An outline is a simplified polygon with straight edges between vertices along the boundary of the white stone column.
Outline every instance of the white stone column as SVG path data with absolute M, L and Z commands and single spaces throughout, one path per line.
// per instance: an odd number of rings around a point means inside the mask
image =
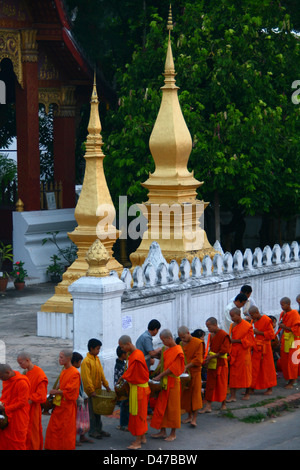
M 102 342 L 102 345 L 99 357 L 103 367 L 106 378 L 111 388 L 114 386 L 113 382 L 114 368 L 116 357 L 116 349 L 118 345 L 118 340 L 122 333 L 121 306 L 121 299 L 125 286 L 124 282 L 115 276 L 97 277 L 87 276 L 79 279 L 68 287 L 73 299 L 73 314 L 74 318 L 73 335 L 73 349 L 85 356 L 88 351 L 87 346 L 89 339 L 96 338 Z

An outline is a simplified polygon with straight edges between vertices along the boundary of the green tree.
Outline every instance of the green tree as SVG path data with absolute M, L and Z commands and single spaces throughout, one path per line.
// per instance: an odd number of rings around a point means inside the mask
M 299 160 L 300 142 L 299 138 L 300 108 L 291 102 L 293 80 L 299 79 L 300 43 L 293 30 L 293 23 L 288 10 L 278 2 L 269 0 L 235 1 L 231 0 L 211 1 L 196 0 L 192 2 L 179 2 L 183 8 L 178 8 L 172 39 L 180 101 L 185 118 L 193 140 L 193 148 L 188 166 L 195 171 L 195 177 L 205 183 L 199 190 L 199 197 L 213 202 L 217 193 L 222 208 L 239 213 L 241 217 L 245 214 L 266 213 L 282 218 L 287 218 L 299 211 Z M 109 112 L 103 123 L 103 133 L 107 157 L 104 162 L 108 181 L 115 203 L 119 194 L 128 194 L 130 202 L 141 202 L 147 197 L 140 183 L 146 180 L 154 165 L 149 149 L 149 138 L 160 106 L 163 67 L 166 50 L 166 13 L 157 7 L 157 12 L 152 14 L 144 46 L 137 45 L 130 61 L 117 71 L 117 87 L 119 91 L 119 107 Z

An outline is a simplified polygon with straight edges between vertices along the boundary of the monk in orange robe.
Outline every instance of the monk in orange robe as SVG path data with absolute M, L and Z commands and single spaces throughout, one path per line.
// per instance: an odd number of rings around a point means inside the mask
M 187 388 L 182 389 L 181 402 L 181 408 L 188 413 L 188 417 L 181 422 L 184 423 L 189 423 L 193 427 L 197 427 L 196 419 L 199 411 L 202 407 L 202 387 L 201 370 L 204 357 L 204 344 L 203 340 L 192 336 L 187 327 L 181 326 L 178 330 L 178 335 L 181 341 L 181 345 L 184 353 L 185 361 L 185 368 L 184 373 L 189 373 L 191 376 L 191 380 Z
M 166 329 L 160 333 L 160 337 L 163 343 L 167 348 L 163 353 L 161 359 L 162 372 L 152 379 L 155 381 L 161 381 L 162 387 L 157 399 L 150 426 L 161 431 L 151 436 L 154 438 L 163 438 L 167 441 L 172 441 L 176 439 L 176 429 L 181 428 L 181 384 L 179 376 L 184 372 L 185 367 L 184 354 L 181 346 L 176 344 L 171 332 Z M 170 434 L 167 438 L 166 432 L 166 428 L 171 428 Z
M 210 413 L 212 410 L 212 402 L 221 402 L 221 410 L 226 410 L 226 401 L 228 382 L 228 356 L 231 350 L 231 343 L 230 338 L 227 332 L 219 328 L 217 318 L 211 317 L 207 319 L 206 324 L 209 334 L 207 349 L 208 352 L 204 363 L 207 368 L 207 374 L 205 394 L 206 406 L 199 413 Z
M 135 441 L 127 449 L 140 449 L 142 444 L 146 443 L 146 439 L 145 435 L 148 429 L 147 417 L 148 401 L 150 394 L 150 389 L 148 384 L 149 378 L 149 371 L 145 359 L 144 353 L 135 347 L 129 336 L 123 335 L 119 340 L 119 345 L 125 353 L 129 353 L 127 368 L 121 378 L 127 381 L 130 387 L 129 396 L 129 416 L 128 429 L 132 435 L 136 437 Z
M 43 370 L 32 363 L 30 355 L 23 351 L 18 357 L 17 360 L 20 366 L 26 371 L 26 375 L 30 383 L 30 392 L 29 399 L 30 409 L 29 416 L 30 416 L 26 442 L 26 450 L 43 450 L 43 437 L 41 404 L 45 402 L 47 398 L 47 390 L 48 380 Z
M 284 378 L 288 381 L 284 388 L 288 389 L 292 389 L 297 379 L 298 375 L 300 348 L 299 342 L 300 336 L 300 316 L 298 311 L 291 308 L 291 300 L 286 297 L 281 299 L 280 303 L 282 310 L 278 323 L 279 329 L 277 334 L 281 331 L 283 332 L 281 337 L 280 346 L 280 358 L 281 366 Z
M 77 406 L 76 401 L 79 395 L 80 384 L 81 380 L 79 371 L 71 364 L 72 355 L 72 351 L 64 350 L 59 353 L 59 363 L 64 367 L 60 375 L 58 389 L 54 389 L 50 390 L 50 394 L 55 396 L 55 407 L 51 414 L 46 433 L 44 449 L 48 450 L 74 450 L 76 445 L 76 414 Z
M 252 381 L 252 372 L 251 351 L 254 345 L 254 334 L 252 325 L 247 321 L 242 319 L 240 309 L 234 308 L 229 312 L 233 323 L 230 327 L 230 332 L 229 332 L 232 344 L 230 356 L 230 366 L 229 379 L 230 395 L 227 400 L 227 402 L 231 402 L 236 401 L 236 390 L 242 388 L 246 389 L 243 399 L 248 400 L 250 395 L 247 392 L 251 385 Z
M 8 364 L 0 364 L 0 378 L 3 382 L 2 394 L 0 398 L 0 414 L 4 410 L 8 418 L 8 426 L 4 429 L 0 430 L 0 450 L 26 450 L 26 438 L 29 422 L 29 402 L 30 384 L 28 378 L 18 371 L 14 371 Z
M 249 393 L 253 393 L 255 389 L 258 390 L 267 389 L 264 394 L 268 395 L 272 394 L 272 388 L 277 385 L 277 380 L 272 348 L 271 342 L 275 337 L 272 320 L 266 315 L 261 315 L 258 308 L 255 306 L 251 306 L 248 312 L 251 318 L 255 337 L 255 341 L 252 353 L 252 384 Z

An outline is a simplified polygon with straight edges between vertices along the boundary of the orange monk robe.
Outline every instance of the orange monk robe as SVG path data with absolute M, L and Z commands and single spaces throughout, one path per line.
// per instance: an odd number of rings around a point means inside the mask
M 245 320 L 243 320 L 238 324 L 232 324 L 231 331 L 232 335 L 232 339 L 241 340 L 241 343 L 232 343 L 230 357 L 229 388 L 248 388 L 251 386 L 252 378 L 252 373 L 251 350 L 254 345 L 254 332 L 251 324 Z
M 80 383 L 81 380 L 79 370 L 72 366 L 62 370 L 60 377 L 58 388 L 63 391 L 63 394 L 60 405 L 55 407 L 51 414 L 46 433 L 44 449 L 48 450 L 74 450 L 76 445 L 76 414 L 77 406 L 76 401 L 79 395 Z
M 181 345 L 177 345 L 167 349 L 163 353 L 163 369 L 164 371 L 168 369 L 171 371 L 172 375 L 167 376 L 167 385 L 166 390 L 162 389 L 159 394 L 157 399 L 150 426 L 156 429 L 167 428 L 177 429 L 181 427 L 181 384 L 179 376 L 184 372 L 185 364 L 183 351 Z
M 189 413 L 198 410 L 202 408 L 202 390 L 201 369 L 204 358 L 204 342 L 198 338 L 192 337 L 189 343 L 182 345 L 187 365 L 192 362 L 194 366 L 188 369 L 191 375 L 191 381 L 187 389 L 182 390 L 181 401 L 181 408 Z
M 150 393 L 150 386 L 144 387 L 137 386 L 137 399 L 138 403 L 137 414 L 129 414 L 128 430 L 130 431 L 133 436 L 141 436 L 148 431 L 147 415 L 148 405 L 148 400 Z M 128 361 L 127 369 L 122 377 L 130 384 L 136 385 L 148 383 L 149 379 L 149 372 L 144 355 L 140 350 L 137 349 L 130 354 Z
M 263 315 L 260 319 L 253 324 L 253 328 L 254 328 L 265 334 L 263 335 L 255 335 L 255 343 L 252 352 L 252 381 L 251 388 L 260 390 L 267 388 L 271 388 L 277 385 L 277 380 L 275 367 L 271 342 L 275 337 L 272 321 L 267 315 Z
M 300 316 L 298 310 L 292 310 L 285 313 L 283 312 L 281 313 L 279 323 L 282 322 L 286 326 L 292 328 L 292 333 L 294 337 L 295 344 L 291 344 L 291 347 L 289 347 L 288 352 L 285 352 L 285 336 L 283 332 L 282 334 L 280 344 L 280 359 L 281 367 L 285 380 L 293 380 L 297 379 L 298 375 L 299 361 L 299 354 L 297 360 L 297 349 L 300 355 L 299 345 L 300 333 Z
M 30 391 L 29 400 L 31 400 L 30 409 L 30 416 L 28 429 L 26 443 L 27 450 L 43 450 L 43 437 L 41 404 L 45 402 L 47 398 L 47 390 L 48 380 L 43 370 L 35 364 L 32 370 L 27 371 L 26 376 L 29 380 L 30 384 Z
M 228 383 L 228 355 L 226 358 L 218 357 L 216 367 L 215 369 L 207 368 L 207 373 L 205 397 L 208 402 L 222 402 L 226 399 Z M 230 337 L 226 331 L 220 329 L 215 335 L 211 336 L 209 347 L 209 351 L 216 354 L 227 355 L 231 352 L 231 346 Z
M 28 378 L 23 374 L 15 370 L 15 375 L 9 379 L 3 382 L 2 394 L 0 401 L 4 404 L 9 423 L 7 427 L 0 431 L 0 450 L 26 450 L 26 438 L 29 421 L 29 410 L 30 406 L 28 402 L 30 390 L 30 384 Z

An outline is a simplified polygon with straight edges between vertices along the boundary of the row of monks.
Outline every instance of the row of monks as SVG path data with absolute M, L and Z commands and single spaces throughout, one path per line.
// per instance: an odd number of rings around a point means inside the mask
M 144 353 L 134 345 L 129 336 L 120 336 L 118 345 L 127 355 L 126 369 L 120 379 L 129 384 L 129 416 L 128 429 L 135 438 L 128 449 L 139 449 L 146 445 L 146 434 L 148 430 L 148 409 L 152 383 L 160 383 L 160 390 L 156 398 L 152 416 L 149 425 L 158 432 L 150 434 L 153 439 L 163 439 L 168 442 L 176 440 L 176 431 L 184 423 L 196 428 L 198 414 L 212 412 L 212 402 L 221 402 L 221 409 L 226 409 L 226 403 L 236 401 L 236 391 L 245 388 L 243 399 L 247 400 L 255 390 L 266 390 L 265 394 L 271 394 L 273 388 L 278 384 L 273 353 L 272 342 L 279 337 L 280 351 L 280 366 L 288 388 L 292 388 L 299 374 L 300 334 L 300 316 L 298 311 L 291 308 L 291 300 L 286 297 L 280 300 L 281 312 L 276 331 L 272 320 L 269 316 L 261 314 L 256 306 L 252 306 L 248 312 L 250 320 L 244 319 L 240 309 L 235 307 L 230 310 L 231 323 L 229 333 L 219 327 L 216 318 L 211 317 L 206 320 L 206 326 L 209 333 L 206 344 L 203 340 L 192 335 L 187 326 L 181 326 L 178 330 L 178 341 L 175 340 L 170 330 L 164 328 L 159 335 L 163 344 L 160 353 L 159 364 L 152 376 L 146 362 Z M 59 353 L 59 362 L 63 368 L 59 378 L 59 382 L 49 393 L 55 397 L 56 405 L 49 420 L 44 443 L 41 419 L 41 404 L 46 401 L 47 395 L 48 380 L 43 370 L 32 363 L 29 354 L 23 353 L 18 356 L 18 362 L 25 373 L 14 370 L 7 364 L 0 364 L 0 377 L 3 385 L 0 400 L 0 418 L 5 415 L 8 419 L 8 425 L 0 430 L 0 450 L 74 450 L 76 445 L 76 424 L 77 402 L 82 382 L 81 374 L 72 362 L 73 353 L 65 350 Z M 89 350 L 86 360 L 91 369 L 94 363 L 101 368 L 102 384 L 109 390 L 98 355 L 100 347 Z M 201 371 L 204 366 L 207 372 L 205 393 L 203 397 Z M 188 384 L 184 386 L 181 377 L 188 374 L 189 378 Z M 183 420 L 183 413 L 187 413 L 187 417 Z

